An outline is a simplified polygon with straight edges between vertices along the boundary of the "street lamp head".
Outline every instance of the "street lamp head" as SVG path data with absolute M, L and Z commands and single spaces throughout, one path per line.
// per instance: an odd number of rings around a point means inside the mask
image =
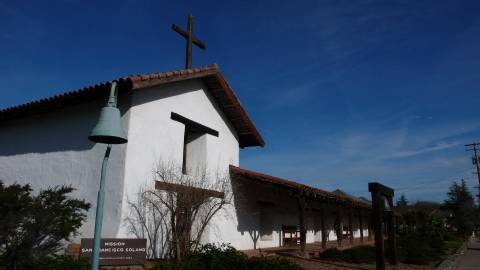
M 128 140 L 122 125 L 120 112 L 117 106 L 117 82 L 113 81 L 111 87 L 110 96 L 106 106 L 102 108 L 100 116 L 98 121 L 96 125 L 89 136 L 89 140 L 97 143 L 112 144 L 125 144 Z

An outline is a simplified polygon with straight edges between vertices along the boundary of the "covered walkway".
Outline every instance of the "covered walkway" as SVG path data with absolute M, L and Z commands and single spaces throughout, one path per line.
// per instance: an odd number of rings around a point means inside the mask
M 236 167 L 230 165 L 230 170 L 234 191 L 239 224 L 238 231 L 250 233 L 254 245 L 250 249 L 272 250 L 281 249 L 288 250 L 297 249 L 301 253 L 314 253 L 329 247 L 345 247 L 370 240 L 372 235 L 370 222 L 371 208 L 371 202 L 337 192 L 330 192 L 296 182 Z

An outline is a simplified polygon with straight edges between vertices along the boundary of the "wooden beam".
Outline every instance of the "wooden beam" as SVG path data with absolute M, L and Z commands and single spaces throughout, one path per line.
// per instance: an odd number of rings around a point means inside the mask
M 174 24 L 172 24 L 171 28 L 176 32 L 185 38 L 188 39 L 189 35 L 189 33 L 188 33 L 182 29 L 178 26 Z M 206 48 L 205 44 L 200 40 L 197 38 L 193 36 L 192 39 L 192 43 L 193 43 L 199 47 L 201 49 L 205 50 Z
M 224 198 L 224 193 L 222 192 L 200 188 L 188 186 L 160 181 L 156 181 L 155 184 L 155 188 L 159 190 L 163 190 L 171 192 L 181 193 L 185 194 L 192 193 L 202 194 L 200 195 L 207 197 Z
M 194 132 L 210 134 L 210 135 L 218 137 L 219 136 L 219 132 L 218 131 L 203 125 L 187 118 L 174 112 L 171 112 L 171 119 L 179 122 L 184 124 L 186 129 Z

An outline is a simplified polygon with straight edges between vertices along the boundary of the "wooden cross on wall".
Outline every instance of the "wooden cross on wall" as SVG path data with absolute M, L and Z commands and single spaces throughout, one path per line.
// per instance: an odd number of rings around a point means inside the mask
M 201 49 L 205 50 L 205 44 L 199 39 L 194 36 L 193 35 L 193 19 L 192 15 L 188 15 L 187 31 L 185 31 L 178 26 L 174 24 L 172 24 L 172 29 L 176 32 L 182 36 L 187 40 L 186 55 L 186 69 L 191 69 L 192 67 L 192 44 L 194 44 Z

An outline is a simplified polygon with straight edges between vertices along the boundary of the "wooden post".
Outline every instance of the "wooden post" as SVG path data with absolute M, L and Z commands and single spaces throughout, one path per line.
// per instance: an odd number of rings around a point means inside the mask
M 399 220 L 398 216 L 396 216 L 394 217 L 395 223 L 395 228 L 396 234 L 399 234 L 400 233 Z
M 186 61 L 186 67 L 187 69 L 191 69 L 192 67 L 192 53 L 193 33 L 193 18 L 190 14 L 188 17 L 187 29 L 188 35 L 187 39 L 187 43 L 186 56 L 187 54 Z
M 335 224 L 337 236 L 337 245 L 338 247 L 342 247 L 343 233 L 342 216 L 341 209 L 339 206 L 337 209 L 337 215 Z
M 387 228 L 389 249 L 390 249 L 389 263 L 393 265 L 397 265 L 398 261 L 397 258 L 396 241 L 396 237 L 395 220 L 394 222 L 395 216 L 392 210 L 387 216 Z M 389 197 L 390 205 L 393 205 L 393 202 L 391 197 L 390 199 Z
M 327 245 L 327 241 L 325 223 L 325 210 L 323 206 L 322 205 L 321 212 L 321 233 L 322 249 L 326 249 Z
M 368 235 L 367 237 L 368 241 L 371 241 L 372 239 L 372 221 L 371 212 L 370 215 L 368 219 L 367 226 L 367 231 Z
M 305 215 L 306 202 L 304 196 L 300 195 L 296 197 L 299 211 L 299 215 L 300 243 L 300 252 L 301 256 L 305 256 L 306 255 L 305 251 L 306 239 Z
M 348 212 L 348 218 L 349 234 L 349 241 L 352 246 L 354 242 L 354 235 L 353 226 L 352 213 L 352 209 L 349 209 Z
M 369 183 L 369 189 L 372 193 L 372 224 L 375 235 L 376 260 L 376 270 L 385 270 L 384 247 L 383 238 L 382 221 L 381 223 L 382 217 L 382 211 L 381 203 L 383 203 L 381 199 L 381 195 L 379 191 L 373 186 L 371 191 Z
M 359 220 L 360 236 L 360 242 L 363 243 L 364 241 L 363 224 L 363 219 L 362 212 L 363 211 L 359 210 Z

